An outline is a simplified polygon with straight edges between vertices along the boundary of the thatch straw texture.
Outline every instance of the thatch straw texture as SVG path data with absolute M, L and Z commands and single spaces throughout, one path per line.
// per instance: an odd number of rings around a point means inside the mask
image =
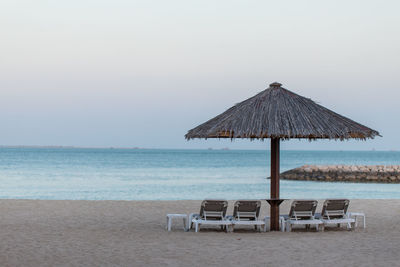
M 269 88 L 250 98 L 230 108 L 225 112 L 206 122 L 192 129 L 185 135 L 186 139 L 203 138 L 248 138 L 253 139 L 276 138 L 290 139 L 291 138 L 306 138 L 311 140 L 320 138 L 329 139 L 348 139 L 352 138 L 359 139 L 373 138 L 380 133 L 334 112 L 317 104 L 310 99 L 301 96 L 281 87 L 280 83 L 272 83 Z

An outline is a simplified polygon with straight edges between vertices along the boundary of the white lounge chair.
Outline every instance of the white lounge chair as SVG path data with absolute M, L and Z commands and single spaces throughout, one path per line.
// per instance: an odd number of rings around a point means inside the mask
M 341 224 L 347 224 L 347 229 L 351 230 L 355 228 L 355 219 L 350 217 L 347 213 L 348 208 L 350 200 L 346 199 L 328 199 L 324 202 L 321 214 L 319 218 L 325 225 L 329 225 L 336 224 L 339 228 Z
M 308 229 L 311 225 L 315 225 L 317 232 L 321 224 L 323 231 L 323 221 L 314 218 L 316 208 L 318 203 L 316 200 L 294 200 L 291 205 L 290 213 L 286 216 L 284 216 L 285 220 L 285 225 L 286 231 L 291 231 L 293 225 L 305 225 Z
M 227 233 L 229 230 L 229 226 L 233 225 L 230 220 L 226 219 L 226 212 L 228 204 L 227 200 L 205 200 L 201 203 L 200 214 L 189 214 L 189 225 L 188 229 L 189 231 L 193 223 L 195 226 L 195 232 L 199 231 L 201 225 L 220 225 L 222 229 L 226 229 Z
M 259 220 L 259 217 L 261 205 L 261 200 L 239 200 L 235 202 L 234 207 L 233 216 L 227 217 L 230 218 L 232 223 L 232 232 L 235 225 L 247 225 L 254 226 L 256 231 L 259 226 L 261 232 L 261 226 L 265 226 L 265 220 Z M 264 228 L 265 231 L 265 227 Z

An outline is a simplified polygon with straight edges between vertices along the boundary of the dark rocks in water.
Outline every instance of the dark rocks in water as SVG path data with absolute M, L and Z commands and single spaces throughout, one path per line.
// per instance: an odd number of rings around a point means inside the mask
M 280 174 L 280 179 L 310 181 L 322 181 L 333 182 L 337 181 L 344 182 L 379 183 L 400 183 L 400 165 L 372 165 L 368 166 L 354 165 L 305 165 L 288 171 L 287 171 Z

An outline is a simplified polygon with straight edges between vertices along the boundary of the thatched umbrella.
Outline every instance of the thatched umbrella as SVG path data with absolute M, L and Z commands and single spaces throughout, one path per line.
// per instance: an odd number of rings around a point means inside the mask
M 355 139 L 364 140 L 367 138 L 373 138 L 379 135 L 378 132 L 334 112 L 317 104 L 310 99 L 298 95 L 282 87 L 280 83 L 271 83 L 269 88 L 246 100 L 237 104 L 218 116 L 188 131 L 185 136 L 188 140 L 196 138 L 228 138 L 232 139 L 237 138 L 260 139 L 271 138 L 271 192 L 270 196 L 271 212 L 271 230 L 279 230 L 279 205 L 282 201 L 279 198 L 279 149 L 280 139 L 303 138 L 311 140 L 320 139 L 331 139 L 340 140 Z

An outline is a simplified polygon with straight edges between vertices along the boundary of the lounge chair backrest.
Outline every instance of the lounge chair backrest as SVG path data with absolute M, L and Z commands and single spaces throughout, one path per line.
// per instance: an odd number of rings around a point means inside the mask
M 202 219 L 209 220 L 221 220 L 225 218 L 228 204 L 229 203 L 225 200 L 204 200 L 201 204 L 200 212 L 200 216 Z
M 323 206 L 321 216 L 322 214 L 322 218 L 327 219 L 334 219 L 345 218 L 348 208 L 350 200 L 346 199 L 328 199 L 324 202 Z
M 315 200 L 294 200 L 291 205 L 291 208 L 289 214 L 289 218 L 291 219 L 300 220 L 304 220 L 313 219 L 315 214 L 315 212 L 318 202 Z
M 261 202 L 260 200 L 239 200 L 235 202 L 234 207 L 233 217 L 238 220 L 257 220 L 260 214 Z

